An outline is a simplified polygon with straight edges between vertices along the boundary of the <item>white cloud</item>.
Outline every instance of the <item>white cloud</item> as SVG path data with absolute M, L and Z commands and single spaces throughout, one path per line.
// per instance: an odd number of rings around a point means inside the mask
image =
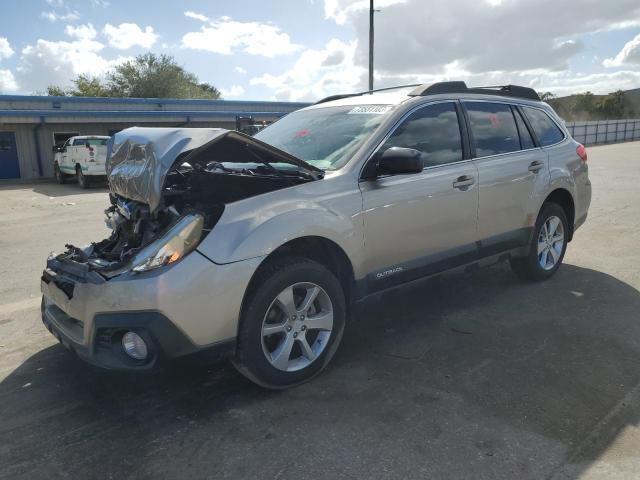
M 50 85 L 68 86 L 72 80 L 80 74 L 95 76 L 101 76 L 112 67 L 131 58 L 128 57 L 119 57 L 110 61 L 99 54 L 105 46 L 96 40 L 87 38 L 81 38 L 70 42 L 64 41 L 50 41 L 42 39 L 38 39 L 35 45 L 29 45 L 22 50 L 20 60 L 16 70 L 16 76 L 21 90 L 27 92 L 41 91 Z
M 69 36 L 81 40 L 92 40 L 97 36 L 97 32 L 91 23 L 84 25 L 75 26 L 67 25 L 65 29 L 65 33 Z
M 354 64 L 354 58 L 357 45 L 356 41 L 346 43 L 336 39 L 331 39 L 322 50 L 308 49 L 302 52 L 292 68 L 279 75 L 265 74 L 250 80 L 250 85 L 262 85 L 274 90 L 274 99 L 295 101 L 302 100 L 312 100 L 332 94 L 359 90 L 367 70 Z
M 633 38 L 633 39 L 626 43 L 619 53 L 614 58 L 608 58 L 603 61 L 603 65 L 606 67 L 613 67 L 625 65 L 640 65 L 640 33 Z
M 202 26 L 200 31 L 186 33 L 182 38 L 182 46 L 186 48 L 211 52 L 226 55 L 230 55 L 239 51 L 245 52 L 249 54 L 273 58 L 279 55 L 289 54 L 299 50 L 300 46 L 291 43 L 289 35 L 281 31 L 277 26 L 256 22 L 241 22 L 235 21 L 228 17 L 223 17 L 218 20 L 211 21 L 207 26 Z
M 526 85 L 539 91 L 550 91 L 559 96 L 588 91 L 599 94 L 605 94 L 617 89 L 628 89 L 637 88 L 640 84 L 640 71 L 624 71 L 588 74 L 577 74 L 568 70 L 560 71 L 551 71 L 541 68 L 516 71 L 496 70 L 481 72 L 472 72 L 465 68 L 461 62 L 456 60 L 446 64 L 437 71 L 429 73 L 375 73 L 375 88 L 421 83 L 431 83 L 450 80 L 463 80 L 470 86 L 510 84 Z M 366 90 L 367 69 L 354 63 L 357 47 L 356 42 L 346 43 L 333 39 L 321 50 L 307 50 L 302 53 L 292 68 L 279 75 L 266 74 L 249 80 L 251 85 L 262 85 L 273 91 L 273 99 L 291 101 L 312 101 L 332 94 L 356 92 Z M 330 60 L 343 56 L 342 63 L 335 64 Z
M 370 2 L 367 0 L 325 0 L 324 3 L 325 18 L 334 20 L 337 24 L 342 25 L 347 21 L 348 17 L 354 14 L 359 14 L 370 9 Z M 375 3 L 375 9 L 379 10 L 392 5 L 406 2 L 409 0 L 377 0 Z
M 64 5 L 64 0 L 46 0 L 46 3 L 54 7 L 63 7 Z
M 108 39 L 109 45 L 117 49 L 128 49 L 134 46 L 139 46 L 145 48 L 149 48 L 157 41 L 158 36 L 154 31 L 153 27 L 149 26 L 145 27 L 144 32 L 136 23 L 122 23 L 116 27 L 108 23 L 103 28 L 103 33 Z
M 14 51 L 10 45 L 8 39 L 4 37 L 0 37 L 0 60 L 10 58 L 14 53 Z
M 528 86 L 539 92 L 549 91 L 559 96 L 588 91 L 598 94 L 606 94 L 618 89 L 628 89 L 637 88 L 640 83 L 640 71 L 624 71 L 584 74 L 567 71 L 548 71 L 544 69 L 537 69 L 518 71 L 511 71 L 499 70 L 483 72 L 470 72 L 461 67 L 458 61 L 454 61 L 444 67 L 442 71 L 438 73 L 417 75 L 411 74 L 385 75 L 376 75 L 375 79 L 377 88 L 396 85 L 420 83 L 432 83 L 441 81 L 456 80 L 463 80 L 470 86 L 513 84 Z
M 13 74 L 10 70 L 0 70 L 0 93 L 11 91 L 16 91 L 18 88 L 15 78 Z
M 235 97 L 239 97 L 243 95 L 245 91 L 243 87 L 240 85 L 234 85 L 228 89 L 222 88 L 220 90 L 221 94 L 223 98 Z
M 560 9 L 557 0 L 519 1 L 492 1 L 493 6 L 474 0 L 430 0 L 427 9 L 422 0 L 389 1 L 386 6 L 376 3 L 383 11 L 376 14 L 376 42 L 375 59 L 376 71 L 381 74 L 433 72 L 442 71 L 447 64 L 457 60 L 467 71 L 478 72 L 501 70 L 520 71 L 542 68 L 551 71 L 567 70 L 569 59 L 585 48 L 579 37 L 586 33 L 601 31 L 632 25 L 640 21 L 640 3 L 636 0 L 611 0 L 607 2 L 596 0 L 564 0 Z M 325 0 L 325 15 L 329 18 L 351 24 L 355 29 L 359 44 L 355 60 L 357 65 L 366 66 L 368 58 L 368 16 L 363 9 L 369 4 L 360 0 Z
M 621 71 L 611 72 L 587 74 L 580 74 L 576 75 L 566 72 L 553 76 L 551 75 L 543 76 L 540 80 L 538 91 L 550 91 L 559 96 L 569 95 L 574 93 L 590 91 L 596 94 L 606 94 L 619 89 L 624 90 L 637 88 L 640 84 L 640 71 L 619 70 Z
M 187 17 L 198 20 L 204 22 L 210 21 L 208 17 L 202 14 L 191 11 L 185 11 L 184 14 Z
M 246 74 L 247 72 L 247 70 L 239 66 L 236 66 L 234 69 L 237 73 L 242 74 Z
M 50 22 L 65 21 L 65 22 L 79 20 L 80 16 L 79 12 L 73 10 L 69 10 L 64 13 L 60 13 L 53 11 L 45 11 L 41 12 L 41 17 L 50 21 Z

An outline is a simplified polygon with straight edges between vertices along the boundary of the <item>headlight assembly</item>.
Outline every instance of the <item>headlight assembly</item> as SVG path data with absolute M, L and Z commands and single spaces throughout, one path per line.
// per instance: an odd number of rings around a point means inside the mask
M 132 269 L 135 272 L 142 272 L 147 271 L 173 263 L 181 259 L 195 249 L 201 237 L 204 221 L 203 216 L 198 214 L 188 214 L 183 217 L 159 238 L 144 248 L 134 257 Z

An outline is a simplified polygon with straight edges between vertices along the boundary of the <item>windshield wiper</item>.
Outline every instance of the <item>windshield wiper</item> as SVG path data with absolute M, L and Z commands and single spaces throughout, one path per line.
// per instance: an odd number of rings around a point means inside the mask
M 276 168 L 267 160 L 263 158 L 256 152 L 251 148 L 251 145 L 247 144 L 246 147 L 250 154 L 260 163 L 267 167 L 269 171 L 282 178 L 286 178 L 290 179 L 292 176 L 281 171 Z M 300 176 L 302 176 L 307 179 L 315 180 L 316 178 L 308 172 L 301 167 L 293 165 L 296 169 L 296 173 Z

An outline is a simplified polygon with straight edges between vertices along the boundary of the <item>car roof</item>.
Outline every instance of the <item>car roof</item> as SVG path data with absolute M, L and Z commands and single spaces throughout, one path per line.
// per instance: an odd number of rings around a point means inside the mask
M 382 91 L 375 91 L 358 94 L 339 96 L 334 100 L 321 101 L 307 108 L 331 106 L 356 105 L 374 104 L 381 105 L 396 105 L 410 99 L 409 93 L 414 89 L 414 86 L 404 86 Z
M 328 107 L 332 106 L 369 105 L 373 104 L 384 105 L 397 105 L 415 98 L 423 97 L 440 97 L 444 96 L 448 98 L 495 99 L 510 101 L 516 99 L 531 103 L 541 103 L 539 96 L 532 88 L 514 85 L 479 87 L 467 87 L 464 81 L 449 81 L 430 84 L 412 85 L 393 87 L 350 94 L 328 96 L 305 109 Z

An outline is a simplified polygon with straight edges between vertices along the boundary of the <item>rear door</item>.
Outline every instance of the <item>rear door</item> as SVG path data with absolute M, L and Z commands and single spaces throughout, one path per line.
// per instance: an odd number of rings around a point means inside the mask
M 368 291 L 374 291 L 452 267 L 473 260 L 476 255 L 478 193 L 477 184 L 477 169 L 463 148 L 462 113 L 452 100 L 427 105 L 414 110 L 397 127 L 378 150 L 379 154 L 391 147 L 401 147 L 417 149 L 424 153 L 425 167 L 421 173 L 385 176 L 359 182 L 363 198 L 364 238 Z
M 86 163 L 87 152 L 86 143 L 86 139 L 75 139 L 71 148 L 71 160 L 76 164 L 80 165 L 81 167 L 85 167 Z
M 535 222 L 536 218 L 531 214 L 533 205 L 537 203 L 536 193 L 545 190 L 540 186 L 549 182 L 547 154 L 535 145 L 533 138 L 517 107 L 506 103 L 483 101 L 464 101 L 468 121 L 474 161 L 478 169 L 479 187 L 478 231 L 481 244 L 481 255 L 488 255 L 526 244 L 529 238 L 530 228 Z

